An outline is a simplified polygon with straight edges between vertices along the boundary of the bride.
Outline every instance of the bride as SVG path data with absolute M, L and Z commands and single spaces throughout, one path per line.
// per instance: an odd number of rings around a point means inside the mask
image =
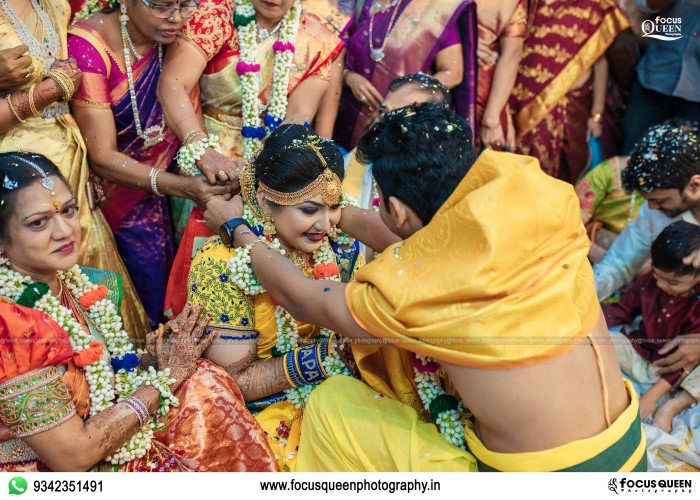
M 224 367 L 237 383 L 266 434 L 282 470 L 294 470 L 304 404 L 314 386 L 329 376 L 339 373 L 351 374 L 344 361 L 351 363 L 352 356 L 337 351 L 333 332 L 313 325 L 297 322 L 259 285 L 246 261 L 247 251 L 228 248 L 229 234 L 237 224 L 246 224 L 254 233 L 265 236 L 271 249 L 284 253 L 308 276 L 321 280 L 351 280 L 361 263 L 357 244 L 335 229 L 344 203 L 341 186 L 343 159 L 337 147 L 300 125 L 283 125 L 268 138 L 261 152 L 241 175 L 241 187 L 245 202 L 245 218 L 228 221 L 218 237 L 211 238 L 194 256 L 188 282 L 189 301 L 204 303 L 218 334 L 217 342 L 205 353 L 209 359 Z

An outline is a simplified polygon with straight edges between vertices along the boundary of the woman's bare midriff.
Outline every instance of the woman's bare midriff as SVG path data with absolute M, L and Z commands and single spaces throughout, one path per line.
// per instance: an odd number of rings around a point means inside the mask
M 608 427 L 605 416 L 602 380 L 594 350 L 587 337 L 582 337 L 580 343 L 556 358 L 532 366 L 502 370 L 477 369 L 443 363 L 446 372 L 468 408 L 475 416 L 477 434 L 487 448 L 495 452 L 513 453 L 544 450 L 597 435 Z M 602 359 L 607 387 L 610 423 L 614 421 L 629 405 L 629 399 L 602 314 L 591 335 L 598 345 Z

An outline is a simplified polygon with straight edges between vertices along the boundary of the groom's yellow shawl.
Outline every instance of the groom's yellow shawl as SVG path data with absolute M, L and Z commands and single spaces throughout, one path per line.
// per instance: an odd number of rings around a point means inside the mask
M 592 269 L 587 259 L 589 241 L 580 218 L 579 203 L 572 186 L 544 174 L 535 158 L 486 150 L 479 158 L 454 192 L 425 227 L 405 241 L 389 247 L 373 262 L 362 269 L 347 288 L 346 300 L 356 321 L 374 336 L 390 340 L 414 352 L 459 365 L 483 368 L 506 368 L 534 364 L 562 354 L 590 332 L 599 318 L 600 308 L 595 294 Z

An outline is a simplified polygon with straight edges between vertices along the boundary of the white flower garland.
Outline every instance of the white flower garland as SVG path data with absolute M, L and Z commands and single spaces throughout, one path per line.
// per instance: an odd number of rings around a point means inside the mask
M 219 137 L 211 134 L 200 140 L 181 147 L 178 151 L 176 158 L 180 171 L 180 175 L 191 176 L 198 175 L 202 173 L 196 166 L 196 162 L 202 158 L 206 152 L 206 149 L 211 148 L 220 154 L 221 150 L 219 143 Z
M 445 410 L 439 413 L 435 421 L 442 435 L 450 443 L 466 451 L 466 444 L 464 436 L 464 427 L 461 421 L 460 411 L 463 409 L 460 401 L 457 409 Z M 446 394 L 441 384 L 437 371 L 421 370 L 414 365 L 415 382 L 417 386 L 417 390 L 425 409 L 430 412 L 431 403 L 438 397 Z M 434 360 L 425 356 L 415 354 L 416 360 L 425 367 L 432 364 L 437 364 Z
M 257 59 L 257 41 L 258 25 L 255 16 L 255 10 L 250 0 L 236 0 L 235 20 L 237 25 L 240 50 L 240 59 L 235 71 L 240 75 L 243 90 L 242 103 L 244 146 L 244 160 L 250 160 L 259 149 L 265 134 L 260 114 L 264 107 L 259 99 L 260 89 L 260 65 Z M 299 30 L 301 14 L 301 2 L 297 0 L 282 20 L 279 32 L 279 39 L 273 44 L 274 60 L 272 92 L 269 100 L 265 122 L 269 133 L 278 127 L 285 118 L 287 109 L 289 80 L 295 49 L 294 44 Z
M 153 385 L 161 394 L 163 405 L 162 409 L 165 413 L 172 406 L 178 406 L 178 400 L 171 392 L 169 386 L 172 381 L 169 370 L 157 371 L 150 367 L 148 371 L 142 372 L 137 368 L 130 371 L 122 368 L 115 374 L 110 363 L 104 358 L 83 367 L 89 387 L 90 404 L 90 417 L 114 405 L 115 397 L 121 399 L 131 395 L 143 384 Z M 102 298 L 91 305 L 86 312 L 104 337 L 105 345 L 109 355 L 114 358 L 120 358 L 135 351 L 127 333 L 122 329 L 122 320 L 113 302 L 107 298 Z M 35 304 L 33 308 L 48 314 L 68 334 L 74 354 L 78 354 L 94 342 L 99 342 L 93 335 L 84 331 L 69 309 L 62 305 L 59 300 L 48 291 Z M 120 464 L 144 456 L 150 448 L 155 426 L 152 420 L 137 431 L 122 447 L 106 459 L 114 464 Z M 31 279 L 4 266 L 0 266 L 0 295 L 17 302 L 27 287 L 33 283 Z M 84 294 L 98 289 L 97 285 L 93 285 L 77 265 L 70 269 L 59 273 L 59 279 L 63 280 L 70 293 L 78 302 Z
M 232 282 L 248 295 L 255 295 L 265 293 L 264 289 L 255 276 L 251 267 L 250 251 L 253 245 L 248 245 L 239 249 L 229 262 L 229 266 L 232 274 Z M 284 355 L 299 347 L 299 335 L 298 324 L 291 314 L 279 305 L 276 305 L 274 313 L 277 325 L 277 333 L 276 350 Z M 352 376 L 333 345 L 329 345 L 329 354 L 322 363 L 327 372 L 331 375 L 341 374 Z M 305 405 L 309 395 L 316 385 L 311 384 L 295 388 L 291 388 L 285 391 L 289 401 L 299 408 Z M 336 263 L 335 255 L 326 236 L 321 246 L 313 253 L 314 266 Z M 259 221 L 257 221 L 248 206 L 244 203 L 243 217 L 247 220 L 251 227 L 262 227 Z M 261 240 L 270 247 L 285 256 L 285 252 L 278 239 L 274 237 L 273 241 Z M 326 328 L 321 328 L 320 335 L 328 338 L 334 333 Z M 340 281 L 339 274 L 322 279 Z

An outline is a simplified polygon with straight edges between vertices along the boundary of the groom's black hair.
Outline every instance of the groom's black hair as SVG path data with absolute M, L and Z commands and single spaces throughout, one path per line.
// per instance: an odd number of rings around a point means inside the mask
M 441 105 L 432 103 L 423 103 L 392 111 L 374 125 L 361 140 L 358 149 L 358 160 L 372 164 L 372 172 L 382 194 L 382 203 L 386 204 L 389 197 L 393 196 L 409 205 L 426 226 L 438 210 L 453 192 L 467 173 L 478 156 L 473 148 L 471 128 L 466 121 Z

